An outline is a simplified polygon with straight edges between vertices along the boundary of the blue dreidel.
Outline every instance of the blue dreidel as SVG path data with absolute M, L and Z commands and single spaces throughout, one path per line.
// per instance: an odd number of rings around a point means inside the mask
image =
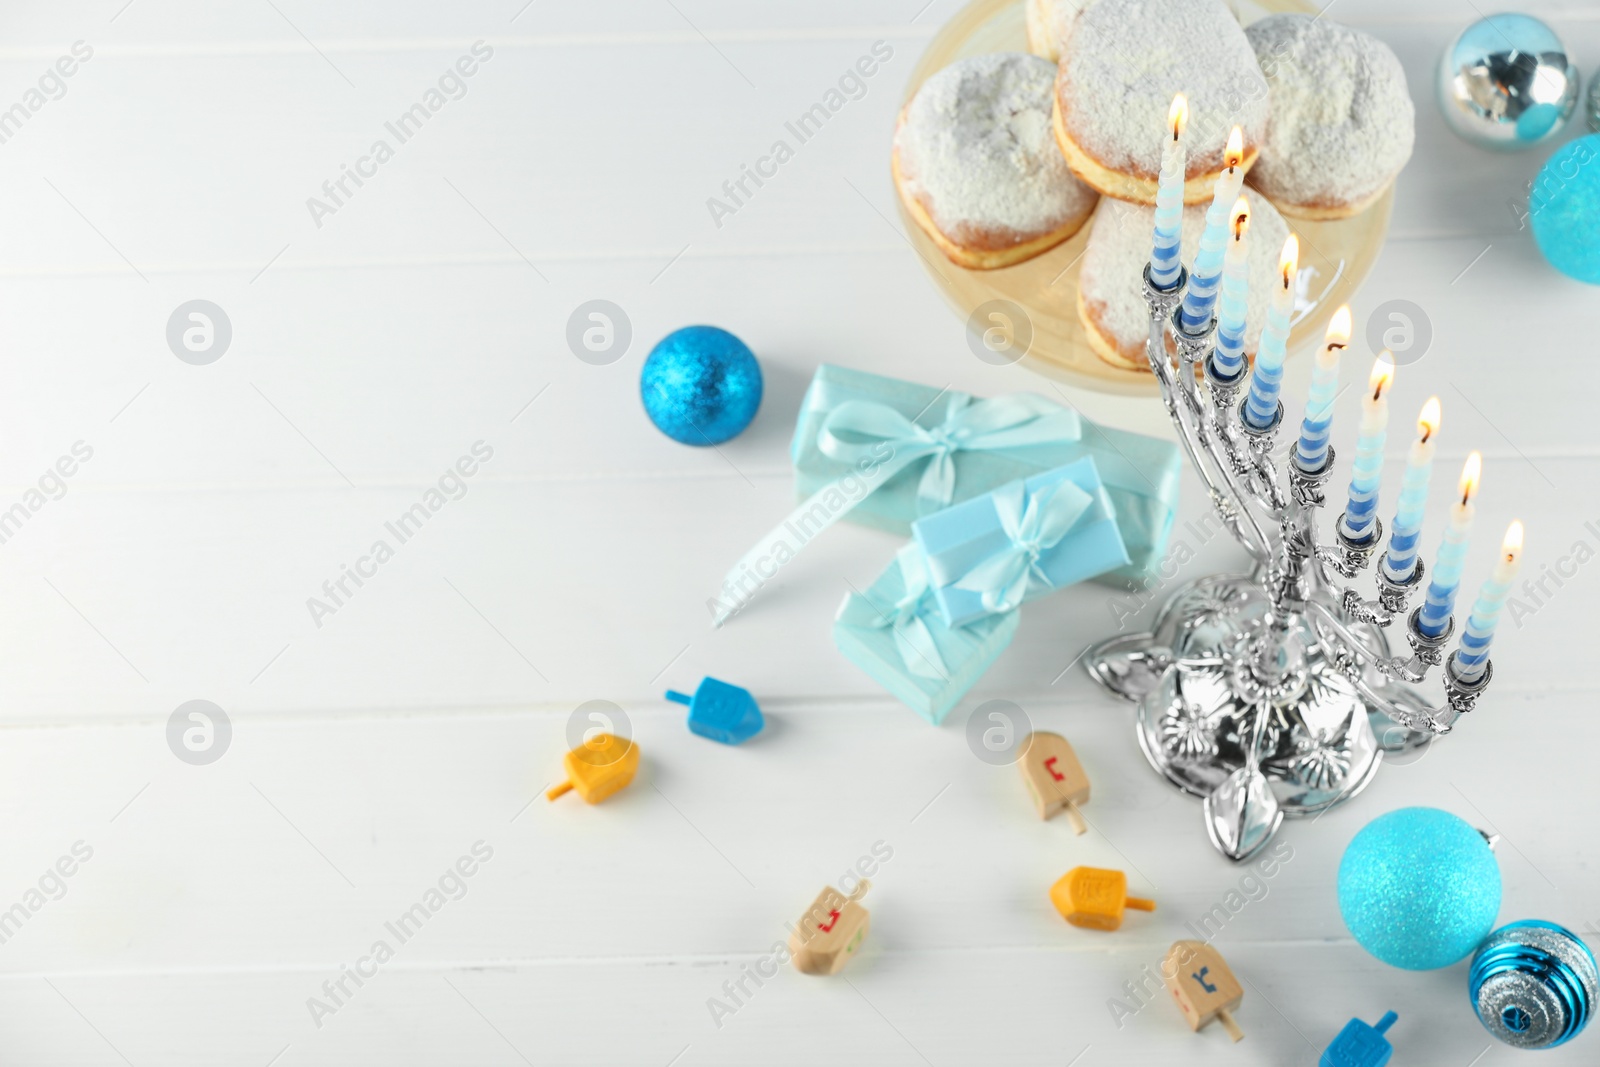
M 688 727 L 695 734 L 726 744 L 739 744 L 762 730 L 764 726 L 763 716 L 755 700 L 747 690 L 708 676 L 703 679 L 692 698 L 682 693 L 670 690 L 665 694 L 668 700 L 689 706 Z
M 1399 1017 L 1395 1011 L 1388 1011 L 1374 1027 L 1359 1019 L 1351 1019 L 1336 1038 L 1321 1055 L 1318 1067 L 1383 1067 L 1391 1061 L 1392 1047 L 1383 1035 Z

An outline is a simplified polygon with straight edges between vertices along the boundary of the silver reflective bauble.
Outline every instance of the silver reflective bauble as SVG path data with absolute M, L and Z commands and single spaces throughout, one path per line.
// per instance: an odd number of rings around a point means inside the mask
M 1475 955 L 1468 974 L 1469 997 L 1480 1020 L 1493 1037 L 1513 1047 L 1525 1049 L 1553 1048 L 1578 1035 L 1586 1026 L 1600 999 L 1600 969 L 1591 950 L 1575 935 L 1561 926 L 1539 920 L 1525 920 L 1507 925 L 1489 935 Z
M 1600 132 L 1600 70 L 1591 78 L 1588 95 L 1588 125 L 1590 130 L 1594 132 Z
M 1461 137 L 1479 146 L 1510 150 L 1529 147 L 1554 136 L 1575 109 L 1581 79 L 1559 36 L 1539 19 L 1519 14 L 1497 14 L 1474 23 L 1459 35 L 1441 57 L 1437 79 L 1438 103 L 1447 123 Z

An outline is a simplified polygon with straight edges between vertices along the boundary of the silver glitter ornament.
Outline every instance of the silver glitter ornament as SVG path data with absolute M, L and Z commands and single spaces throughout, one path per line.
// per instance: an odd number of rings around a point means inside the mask
M 1588 127 L 1593 132 L 1600 132 L 1600 69 L 1595 74 L 1591 79 L 1588 94 Z
M 1586 1025 L 1600 995 L 1600 974 L 1593 955 L 1582 941 L 1563 927 L 1540 921 L 1519 921 L 1500 928 L 1487 938 L 1474 956 L 1469 974 L 1469 996 L 1484 1027 L 1497 1039 L 1516 1048 L 1539 1049 L 1554 1047 L 1577 1035 Z
M 1575 110 L 1581 79 L 1559 36 L 1541 20 L 1521 14 L 1496 14 L 1469 25 L 1441 56 L 1436 83 L 1439 106 L 1448 125 L 1464 139 L 1479 146 L 1505 150 L 1528 148 L 1555 135 Z

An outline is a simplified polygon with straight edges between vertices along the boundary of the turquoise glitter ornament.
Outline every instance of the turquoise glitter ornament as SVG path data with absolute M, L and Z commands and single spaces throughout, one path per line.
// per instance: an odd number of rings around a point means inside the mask
M 1501 875 L 1487 840 L 1474 827 L 1456 816 L 1437 809 L 1415 807 L 1396 810 L 1373 820 L 1357 834 L 1345 851 L 1338 874 L 1339 905 L 1346 925 L 1360 945 L 1384 963 L 1410 970 L 1432 970 L 1453 964 L 1477 949 L 1493 926 L 1501 902 Z
M 734 334 L 713 326 L 691 326 L 674 331 L 657 344 L 647 358 L 641 372 L 641 398 L 649 418 L 664 434 L 683 444 L 702 446 L 721 444 L 742 432 L 754 418 L 762 399 L 763 379 L 759 364 L 750 349 Z
M 1539 1049 L 1555 1047 L 1577 1035 L 1586 1025 L 1600 995 L 1600 970 L 1590 949 L 1571 932 L 1555 924 L 1533 919 L 1509 924 L 1491 934 L 1474 957 L 1469 974 L 1469 996 L 1484 1027 L 1497 1039 L 1516 1048 Z
M 1600 134 L 1593 134 L 1571 141 L 1558 150 L 1543 167 L 1530 190 L 1528 210 L 1535 239 L 1543 255 L 1555 267 L 1572 278 L 1592 284 L 1600 284 Z

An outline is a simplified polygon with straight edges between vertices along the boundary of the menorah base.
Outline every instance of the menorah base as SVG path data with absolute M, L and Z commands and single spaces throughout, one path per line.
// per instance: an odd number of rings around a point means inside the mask
M 1249 858 L 1269 841 L 1285 817 L 1316 815 L 1356 795 L 1371 781 L 1385 753 L 1418 749 L 1433 736 L 1398 725 L 1360 695 L 1345 674 L 1359 667 L 1330 659 L 1303 616 L 1291 616 L 1288 632 L 1270 643 L 1282 650 L 1265 674 L 1259 667 L 1261 643 L 1269 632 L 1270 600 L 1256 577 L 1219 575 L 1200 579 L 1179 589 L 1161 609 L 1152 632 L 1120 635 L 1092 647 L 1084 660 L 1090 675 L 1112 693 L 1137 703 L 1137 738 L 1148 761 L 1175 787 L 1204 799 L 1205 825 L 1216 848 L 1237 862 Z M 1350 621 L 1350 629 L 1376 657 L 1389 655 L 1384 633 L 1371 625 Z M 1374 678 L 1373 687 L 1390 693 L 1397 685 Z

